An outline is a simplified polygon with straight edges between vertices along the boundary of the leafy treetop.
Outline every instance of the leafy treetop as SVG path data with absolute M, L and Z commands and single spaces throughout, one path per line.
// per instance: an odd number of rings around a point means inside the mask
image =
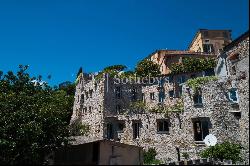
M 157 64 L 148 59 L 144 59 L 144 60 L 139 62 L 136 67 L 135 70 L 135 71 L 137 75 L 137 76 L 144 77 L 150 76 L 155 77 L 159 76 L 161 74 L 160 70 L 160 66 Z

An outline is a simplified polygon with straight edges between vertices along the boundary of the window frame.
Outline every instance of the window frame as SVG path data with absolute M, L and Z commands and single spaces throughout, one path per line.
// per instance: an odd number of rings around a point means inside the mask
M 237 88 L 231 88 L 228 93 L 228 97 L 231 103 L 239 103 L 239 97 Z M 231 99 L 231 93 L 234 89 L 236 100 L 237 98 L 236 102 L 232 97 Z
M 169 129 L 170 125 L 169 124 L 169 120 L 167 119 L 158 119 L 157 122 L 157 126 L 156 124 L 157 129 L 157 133 L 160 134 L 169 134 Z M 160 127 L 162 127 L 162 130 L 160 130 Z
M 155 93 L 154 92 L 150 92 L 150 98 L 151 100 L 155 100 Z

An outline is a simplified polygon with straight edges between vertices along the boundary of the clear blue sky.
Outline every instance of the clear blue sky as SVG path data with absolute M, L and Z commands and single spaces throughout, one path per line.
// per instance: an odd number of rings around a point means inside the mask
M 52 74 L 52 79 L 48 82 L 53 85 L 67 80 L 74 81 L 77 71 L 81 65 L 85 72 L 93 72 L 98 71 L 109 65 L 116 64 L 125 64 L 132 70 L 137 62 L 157 49 L 167 48 L 170 49 L 187 49 L 188 45 L 194 36 L 195 32 L 200 28 L 215 29 L 231 29 L 232 33 L 233 39 L 248 30 L 249 25 L 248 18 L 249 9 L 248 6 L 248 0 L 66 0 L 15 0 L 0 0 L 0 70 L 5 71 L 12 70 L 16 71 L 18 64 L 30 64 L 29 72 L 33 75 L 41 75 L 46 76 Z

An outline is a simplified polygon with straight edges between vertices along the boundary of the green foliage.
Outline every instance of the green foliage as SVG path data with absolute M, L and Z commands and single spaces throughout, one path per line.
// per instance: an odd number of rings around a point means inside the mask
M 148 59 L 146 59 L 138 63 L 135 69 L 135 71 L 137 75 L 137 76 L 142 77 L 148 77 L 146 76 L 156 77 L 160 75 L 161 74 L 160 70 L 160 66 L 157 64 L 156 64 L 150 60 Z
M 187 82 L 187 85 L 190 87 L 196 92 L 198 89 L 199 88 L 203 85 L 211 81 L 214 81 L 219 79 L 215 76 L 207 76 L 205 77 L 198 77 L 193 79 L 189 79 Z
M 130 108 L 137 110 L 146 110 L 147 108 L 145 103 L 141 101 L 135 101 L 137 102 L 133 102 L 130 104 Z
M 17 74 L 14 74 L 11 70 L 0 78 L 0 150 L 0 164 L 40 164 L 44 161 L 44 156 L 48 154 L 57 147 L 62 146 L 63 143 L 67 145 L 67 138 L 69 134 L 68 129 L 69 120 L 72 113 L 73 102 L 72 97 L 63 90 L 57 89 L 53 89 L 45 83 L 40 84 L 32 82 L 35 80 L 39 82 L 43 78 L 31 78 L 27 72 L 28 66 L 24 66 L 20 65 Z
M 160 105 L 153 108 L 149 110 L 150 112 L 161 113 L 165 113 L 165 117 L 166 115 L 167 117 L 170 112 L 183 112 L 184 110 L 184 104 L 182 99 L 180 100 L 179 100 L 172 106 L 168 106 Z
M 108 74 L 110 76 L 108 77 L 113 77 L 118 76 L 118 73 L 125 70 L 127 67 L 124 65 L 112 65 L 114 66 L 109 66 L 103 69 L 103 71 L 99 72 L 97 76 L 96 75 L 95 79 L 98 80 L 102 79 L 104 74 Z M 129 72 L 125 72 L 124 71 L 123 76 L 129 75 L 127 74 L 131 74 L 130 70 Z
M 87 135 L 89 133 L 90 127 L 89 125 L 83 124 L 81 123 L 80 119 L 78 119 L 74 121 L 70 126 L 70 135 L 72 136 L 76 136 Z
M 202 58 L 187 57 L 183 59 L 182 63 L 176 63 L 171 65 L 171 73 L 174 74 L 184 73 L 189 72 L 193 72 L 204 71 L 215 67 L 216 66 L 216 62 L 214 58 L 206 58 L 208 59 Z
M 148 151 L 143 151 L 143 154 L 144 164 L 148 165 L 157 164 L 155 165 L 160 164 L 161 164 L 161 161 L 156 159 L 155 157 L 157 154 L 155 149 L 153 148 L 149 148 Z
M 102 71 L 106 72 L 113 71 L 121 72 L 119 71 L 124 71 L 127 67 L 124 65 L 112 65 L 114 66 L 109 66 L 103 69 L 105 70 Z
M 214 147 L 210 147 L 201 152 L 200 156 L 204 158 L 211 158 L 218 159 L 222 161 L 223 159 L 228 160 L 232 160 L 234 164 L 237 161 L 242 161 L 242 159 L 240 155 L 242 147 L 240 144 L 236 144 L 226 141 L 226 142 L 219 144 L 215 145 Z
M 189 154 L 187 152 L 183 152 L 185 153 L 182 153 L 182 157 L 186 158 L 184 159 L 189 159 Z

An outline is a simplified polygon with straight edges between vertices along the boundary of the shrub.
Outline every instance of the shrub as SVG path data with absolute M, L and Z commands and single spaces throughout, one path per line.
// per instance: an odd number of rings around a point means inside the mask
M 155 159 L 155 157 L 157 154 L 155 149 L 153 148 L 149 148 L 148 151 L 145 151 L 143 152 L 144 164 L 148 165 L 153 164 L 161 164 L 161 161 L 157 159 Z
M 242 157 L 241 159 L 240 155 L 242 147 L 240 144 L 236 144 L 232 143 L 226 141 L 226 142 L 219 144 L 215 145 L 214 147 L 210 147 L 201 152 L 200 156 L 204 158 L 211 158 L 218 159 L 222 161 L 224 160 L 222 159 L 228 160 L 232 160 L 233 164 L 234 163 L 237 161 L 242 161 Z

